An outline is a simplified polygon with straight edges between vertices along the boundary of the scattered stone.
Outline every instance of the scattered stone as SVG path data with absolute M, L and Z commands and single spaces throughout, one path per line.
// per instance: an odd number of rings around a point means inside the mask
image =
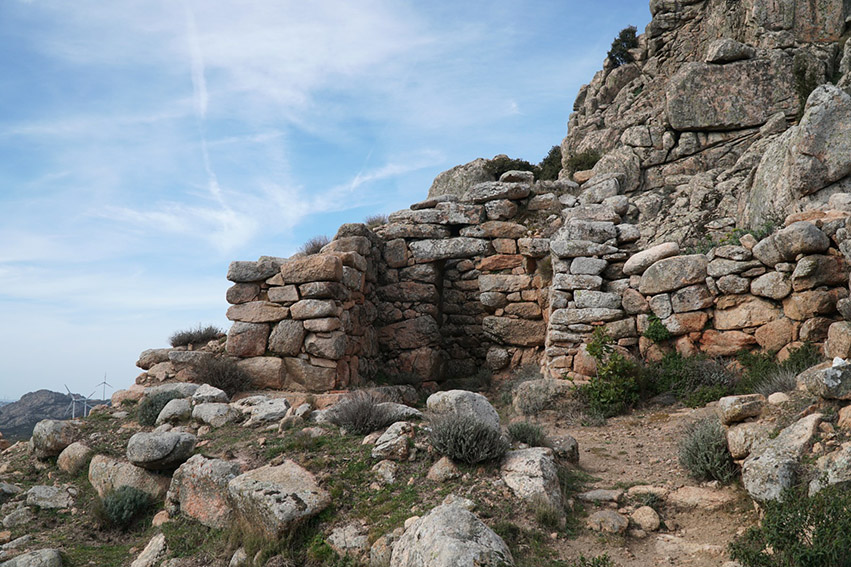
M 154 432 L 149 433 L 143 432 L 137 433 L 130 438 L 127 448 L 127 458 L 133 464 L 149 470 L 164 470 L 175 469 L 183 463 L 191 456 L 196 444 L 196 437 L 188 433 L 169 431 L 160 433 Z
M 382 460 L 371 468 L 372 472 L 375 473 L 381 483 L 385 484 L 393 484 L 397 481 L 398 468 L 398 464 L 391 460 Z
M 725 425 L 742 421 L 748 418 L 758 416 L 762 411 L 766 401 L 764 396 L 760 394 L 751 394 L 749 395 L 727 396 L 719 399 L 717 409 L 720 420 Z
M 426 403 L 428 410 L 436 415 L 453 414 L 461 416 L 470 416 L 497 429 L 500 427 L 500 417 L 485 396 L 480 394 L 464 390 L 450 390 L 436 393 L 428 397 Z
M 431 466 L 427 474 L 427 479 L 437 482 L 443 482 L 461 477 L 461 472 L 449 457 L 442 457 Z
M 245 473 L 231 480 L 228 484 L 228 492 L 234 513 L 238 520 L 271 538 L 276 539 L 283 536 L 293 523 L 316 515 L 330 504 L 330 496 L 317 484 L 313 475 L 291 460 L 285 460 L 280 466 L 265 466 Z
M 400 421 L 392 424 L 377 440 L 371 453 L 372 457 L 378 459 L 387 459 L 397 461 L 402 461 L 407 460 L 410 454 L 409 445 L 414 435 L 414 428 L 412 424 L 406 421 Z
M 192 411 L 191 403 L 186 399 L 173 399 L 166 404 L 161 411 L 156 420 L 156 425 L 160 425 L 164 423 L 177 423 L 188 420 L 191 417 Z
M 633 512 L 630 517 L 633 522 L 642 530 L 650 532 L 658 530 L 661 524 L 661 520 L 657 512 L 652 508 L 648 506 L 642 506 Z
M 78 430 L 74 423 L 67 421 L 60 421 L 47 419 L 37 423 L 33 431 L 31 440 L 34 454 L 38 459 L 44 459 L 58 455 L 69 445 L 73 442 Z
M 192 419 L 209 425 L 216 428 L 221 427 L 228 423 L 233 421 L 239 417 L 240 413 L 235 409 L 226 403 L 204 403 L 194 406 L 192 412 Z
M 241 473 L 240 467 L 237 463 L 219 459 L 212 459 L 199 455 L 194 455 L 175 471 L 166 498 L 167 508 L 172 516 L 176 516 L 178 512 L 190 517 L 211 528 L 222 529 L 230 525 L 232 517 L 232 512 L 227 497 L 227 486 L 230 481 Z
M 90 482 L 101 498 L 122 486 L 130 486 L 149 494 L 156 500 L 162 500 L 168 489 L 170 481 L 169 477 L 154 473 L 125 461 L 120 461 L 104 455 L 95 455 L 90 462 L 88 477 Z
M 394 546 L 390 562 L 390 567 L 445 567 L 464 566 L 491 567 L 510 567 L 514 565 L 514 560 L 508 547 L 502 539 L 458 501 L 445 501 L 412 523 Z
M 63 563 L 60 551 L 56 549 L 43 549 L 23 554 L 1 564 L 4 567 L 62 567 Z
M 72 493 L 76 490 L 67 486 L 50 486 L 38 485 L 33 487 L 27 492 L 26 505 L 46 509 L 62 509 L 71 507 L 73 504 L 73 498 Z
M 326 539 L 327 544 L 339 555 L 344 556 L 351 555 L 357 557 L 363 557 L 370 549 L 369 541 L 364 529 L 360 524 L 351 523 L 344 526 L 338 527 L 333 530 Z
M 59 469 L 71 475 L 75 475 L 86 466 L 93 452 L 88 446 L 81 442 L 75 442 L 64 449 L 59 455 L 57 459 L 57 465 Z
M 229 399 L 228 395 L 222 390 L 207 384 L 201 384 L 192 396 L 192 404 L 213 403 L 227 403 Z
M 562 499 L 555 461 L 551 449 L 540 447 L 511 451 L 507 453 L 501 466 L 501 477 L 506 484 L 519 498 L 529 501 L 535 499 L 542 499 L 555 509 L 562 509 Z
M 626 532 L 629 525 L 629 519 L 613 510 L 600 510 L 590 515 L 586 522 L 587 527 L 592 530 L 606 533 L 619 534 Z
M 164 534 L 157 534 L 152 538 L 144 549 L 132 563 L 130 567 L 154 567 L 159 564 L 161 560 L 165 557 L 168 551 L 165 536 Z

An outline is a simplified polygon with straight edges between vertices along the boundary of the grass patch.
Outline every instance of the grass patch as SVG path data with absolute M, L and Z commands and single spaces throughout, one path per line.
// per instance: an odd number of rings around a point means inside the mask
M 168 548 L 172 556 L 178 558 L 196 556 L 200 553 L 209 557 L 220 556 L 227 546 L 227 535 L 225 530 L 212 529 L 196 521 L 182 515 L 177 518 L 162 525 L 162 531 L 166 538 Z
M 526 421 L 524 422 L 517 422 L 509 425 L 508 428 L 509 435 L 517 442 L 524 443 L 532 447 L 542 447 L 547 445 L 547 439 L 542 426 Z
M 201 327 L 200 323 L 197 328 L 186 330 L 178 331 L 171 335 L 169 342 L 172 347 L 176 347 L 193 345 L 203 345 L 213 340 L 217 339 L 224 334 L 221 328 L 211 325 Z
M 298 252 L 305 255 L 314 255 L 319 253 L 323 247 L 330 243 L 330 238 L 326 235 L 319 235 L 313 237 L 307 241 L 299 248 Z

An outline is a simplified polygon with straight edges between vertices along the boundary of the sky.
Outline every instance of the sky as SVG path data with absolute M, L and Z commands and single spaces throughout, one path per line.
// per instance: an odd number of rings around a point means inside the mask
M 140 372 L 134 365 L 141 350 L 166 346 L 172 332 L 210 323 L 228 330 L 225 274 L 231 260 L 255 260 L 262 255 L 288 257 L 313 235 L 333 236 L 340 224 L 402 209 L 425 198 L 434 176 L 456 165 L 502 153 L 537 163 L 566 135 L 566 124 L 579 86 L 592 80 L 619 29 L 635 24 L 641 32 L 650 19 L 647 0 L 497 0 L 489 1 L 319 0 L 312 2 L 281 0 L 3 0 L 0 4 L 0 368 L 0 399 L 14 399 L 39 388 L 101 395 L 104 376 L 113 390 L 129 387 Z

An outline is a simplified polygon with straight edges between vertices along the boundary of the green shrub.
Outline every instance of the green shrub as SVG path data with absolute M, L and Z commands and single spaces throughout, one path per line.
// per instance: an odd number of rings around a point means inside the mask
M 811 498 L 807 497 L 805 488 L 785 492 L 779 501 L 765 503 L 764 515 L 760 526 L 751 528 L 729 546 L 731 558 L 741 563 L 743 567 L 851 567 L 851 556 L 847 553 L 851 545 L 851 492 L 845 487 L 835 485 L 826 488 Z
M 347 398 L 335 405 L 329 416 L 331 422 L 354 434 L 365 435 L 389 425 L 394 421 L 394 416 L 386 410 L 374 396 L 364 391 L 354 391 Z
M 330 243 L 330 238 L 325 235 L 319 235 L 313 237 L 306 242 L 299 248 L 298 252 L 307 255 L 314 255 L 320 252 L 323 247 Z
M 373 229 L 388 223 L 388 219 L 387 215 L 381 214 L 376 214 L 368 216 L 364 219 L 364 223 L 368 228 Z
M 534 173 L 537 167 L 525 160 L 519 159 L 513 159 L 504 155 L 500 155 L 488 161 L 485 167 L 485 171 L 491 175 L 497 180 L 506 172 L 515 170 L 522 171 L 529 171 Z
M 810 343 L 804 343 L 801 347 L 791 350 L 787 359 L 782 362 L 778 362 L 773 352 L 766 353 L 742 352 L 737 355 L 737 359 L 744 369 L 743 376 L 735 391 L 743 394 L 773 390 L 769 392 L 794 390 L 793 380 L 800 372 L 822 361 L 823 357 L 817 347 Z
M 729 452 L 725 432 L 717 418 L 706 418 L 693 423 L 687 428 L 678 448 L 679 463 L 691 476 L 699 480 L 716 480 L 725 484 L 730 482 L 736 477 L 737 469 Z
M 732 393 L 737 378 L 721 361 L 700 356 L 683 357 L 677 353 L 668 353 L 660 361 L 651 363 L 645 368 L 646 379 L 655 393 L 672 393 L 690 407 L 696 407 Z
M 620 31 L 618 36 L 613 41 L 610 50 L 607 55 L 608 59 L 611 60 L 615 68 L 625 64 L 631 63 L 635 60 L 628 50 L 638 47 L 638 42 L 636 34 L 637 30 L 635 26 L 630 26 Z
M 117 489 L 105 495 L 102 502 L 102 509 L 96 514 L 100 517 L 103 528 L 117 528 L 125 531 L 153 507 L 153 500 L 149 494 L 133 487 L 127 486 L 122 486 Z
M 195 366 L 196 378 L 199 382 L 208 384 L 224 391 L 230 396 L 251 389 L 252 385 L 252 378 L 250 374 L 230 358 L 218 357 L 206 357 Z
M 155 425 L 157 417 L 168 402 L 174 399 L 180 399 L 184 397 L 180 392 L 173 390 L 169 390 L 144 397 L 138 405 L 137 410 L 137 420 L 140 425 L 147 426 L 151 426 Z
M 543 428 L 539 425 L 525 421 L 513 423 L 508 426 L 509 435 L 518 442 L 526 444 L 533 447 L 537 447 L 546 446 L 546 437 Z
M 473 464 L 502 457 L 508 449 L 508 443 L 500 430 L 473 417 L 454 414 L 448 414 L 435 417 L 431 422 L 430 443 L 437 452 L 454 460 L 469 464 Z
M 601 158 L 601 154 L 596 151 L 590 150 L 581 153 L 569 156 L 567 161 L 565 167 L 571 174 L 575 172 L 589 170 L 593 168 Z
M 569 567 L 614 567 L 616 566 L 606 552 L 604 554 L 596 556 L 592 558 L 587 558 L 581 553 L 579 559 L 572 561 L 569 565 Z
M 169 339 L 169 343 L 174 347 L 205 344 L 212 340 L 216 339 L 223 335 L 223 331 L 218 327 L 210 325 L 203 327 L 199 324 L 198 328 L 175 332 Z
M 648 319 L 648 325 L 646 330 L 644 331 L 643 336 L 651 340 L 656 343 L 662 342 L 671 338 L 672 335 L 668 329 L 656 315 L 651 315 Z
M 562 168 L 562 156 L 561 147 L 558 145 L 554 145 L 540 163 L 537 167 L 537 173 L 536 177 L 540 180 L 556 180 Z
M 589 406 L 590 410 L 605 417 L 610 417 L 621 414 L 632 407 L 640 399 L 641 379 L 639 367 L 614 349 L 613 340 L 604 327 L 597 327 L 586 347 L 588 354 L 596 360 L 597 373 L 588 383 L 580 387 L 579 392 Z

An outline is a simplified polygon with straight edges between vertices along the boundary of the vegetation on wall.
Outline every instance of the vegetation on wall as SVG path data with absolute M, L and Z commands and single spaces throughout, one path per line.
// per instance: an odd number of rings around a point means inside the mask
M 637 29 L 635 26 L 630 26 L 620 31 L 617 37 L 613 40 L 611 48 L 607 55 L 608 59 L 612 62 L 615 68 L 627 64 L 631 63 L 635 60 L 628 50 L 638 48 Z

